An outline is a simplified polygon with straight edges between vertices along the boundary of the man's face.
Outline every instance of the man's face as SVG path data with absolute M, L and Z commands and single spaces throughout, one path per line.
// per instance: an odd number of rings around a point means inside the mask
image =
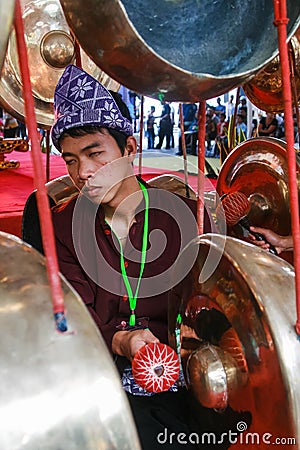
M 135 140 L 132 136 L 127 139 L 127 144 L 123 157 L 117 143 L 107 130 L 103 128 L 102 133 L 99 131 L 93 134 L 89 134 L 76 138 L 68 136 L 64 137 L 61 142 L 62 156 L 66 163 L 69 175 L 78 189 L 80 190 L 95 203 L 109 203 L 115 196 L 118 192 L 124 179 L 133 175 L 132 162 L 136 152 L 136 145 Z

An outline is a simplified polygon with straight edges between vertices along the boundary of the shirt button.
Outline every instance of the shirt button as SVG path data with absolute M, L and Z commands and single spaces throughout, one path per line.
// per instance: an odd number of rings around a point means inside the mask
M 126 294 L 124 295 L 123 295 L 122 299 L 123 301 L 127 301 L 128 299 L 128 295 Z
M 105 229 L 104 231 L 106 235 L 110 235 L 111 233 L 112 232 L 108 229 Z

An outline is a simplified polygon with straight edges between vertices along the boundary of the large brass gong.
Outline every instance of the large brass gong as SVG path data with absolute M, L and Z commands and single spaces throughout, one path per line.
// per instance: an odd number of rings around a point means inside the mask
M 210 444 L 228 440 L 230 430 L 236 440 L 232 448 L 243 449 L 269 449 L 272 444 L 281 443 L 281 448 L 299 449 L 300 435 L 300 380 L 298 374 L 300 364 L 299 341 L 295 332 L 296 308 L 293 267 L 281 259 L 252 245 L 233 238 L 220 235 L 204 235 L 192 240 L 175 269 L 180 272 L 187 263 L 187 257 L 193 247 L 198 247 L 198 258 L 185 280 L 173 289 L 169 306 L 170 328 L 170 342 L 175 346 L 176 328 L 180 333 L 182 363 L 192 403 L 191 421 L 202 442 L 203 448 L 215 448 L 207 446 L 208 432 L 215 432 L 210 437 Z M 178 313 L 182 319 L 179 324 Z
M 197 101 L 217 96 L 244 82 L 274 57 L 278 50 L 277 31 L 273 24 L 274 19 L 273 2 L 269 0 L 253 0 L 249 2 L 241 0 L 222 1 L 200 0 L 122 0 L 60 0 L 68 22 L 82 47 L 101 69 L 127 87 L 145 95 L 171 101 Z M 288 34 L 291 38 L 299 24 L 300 12 L 300 3 L 293 0 L 287 0 L 288 22 Z
M 56 450 L 64 448 L 70 450 L 139 450 L 140 448 L 131 412 L 116 369 L 102 338 L 95 324 L 82 301 L 68 283 L 62 277 L 62 284 L 68 323 L 69 333 L 60 334 L 55 330 L 50 293 L 46 271 L 45 260 L 41 255 L 18 239 L 5 233 L 0 233 L 0 318 L 1 352 L 0 387 L 1 402 L 0 415 L 0 448 L 4 450 Z
M 65 19 L 59 0 L 21 0 L 25 37 L 29 61 L 29 68 L 37 121 L 39 126 L 46 129 L 52 126 L 54 118 L 53 100 L 55 87 L 66 66 L 75 61 L 75 43 Z M 15 117 L 23 121 L 25 115 L 22 94 L 22 85 L 15 34 L 13 30 L 10 37 L 7 54 L 0 80 L 0 104 Z M 85 52 L 81 51 L 82 65 L 84 69 L 108 88 L 115 91 L 119 89 L 119 83 L 112 79 L 95 65 Z

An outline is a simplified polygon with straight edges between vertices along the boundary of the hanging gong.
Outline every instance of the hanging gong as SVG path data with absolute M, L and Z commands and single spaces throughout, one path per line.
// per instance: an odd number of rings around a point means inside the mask
M 4 2 L 3 0 L 0 4 L 0 21 L 1 25 L 0 42 L 0 73 L 2 68 L 4 61 L 6 53 L 8 41 L 11 30 L 12 23 L 13 19 L 14 11 L 15 0 L 7 0 Z
M 116 449 L 140 450 L 137 434 L 127 399 L 122 387 L 116 368 L 99 331 L 81 299 L 75 291 L 65 280 L 61 279 L 67 317 L 68 333 L 58 333 L 55 328 L 50 291 L 44 257 L 16 237 L 0 232 L 0 328 L 2 348 L 1 355 L 0 389 L 1 393 L 0 430 L 0 448 L 4 450 L 15 449 L 34 450 L 32 449 L 57 450 L 64 447 L 70 450 L 83 450 Z
M 286 150 L 286 143 L 282 140 L 270 137 L 261 137 L 247 140 L 242 143 L 233 150 L 226 158 L 221 168 L 218 179 L 216 189 L 219 196 L 237 191 L 244 193 L 250 201 L 251 208 L 248 216 L 252 224 L 257 226 L 271 229 L 281 235 L 287 235 L 291 233 L 291 224 L 288 181 L 288 166 Z M 300 163 L 298 155 L 297 157 L 297 174 L 298 180 L 300 183 Z
M 191 393 L 190 406 L 193 429 L 203 439 L 201 444 L 222 444 L 221 449 L 228 442 L 230 430 L 234 435 L 234 449 L 268 450 L 277 438 L 290 438 L 290 440 L 280 440 L 283 448 L 299 449 L 300 435 L 300 382 L 298 371 L 300 362 L 299 343 L 295 329 L 296 316 L 295 274 L 292 265 L 253 245 L 228 236 L 209 234 L 194 239 L 184 251 L 175 268 L 174 277 L 186 267 L 189 253 L 193 253 L 192 248 L 198 248 L 198 257 L 186 278 L 172 289 L 169 302 L 169 326 L 170 344 L 175 347 L 176 336 L 180 335 L 180 355 L 188 389 Z M 211 440 L 207 441 L 209 432 Z
M 186 0 L 172 1 L 148 0 L 60 0 L 67 20 L 82 47 L 105 72 L 125 86 L 144 95 L 170 101 L 197 101 L 217 96 L 244 82 L 275 56 L 278 50 L 277 30 L 274 26 L 273 2 L 269 0 L 255 0 L 248 2 L 241 0 L 233 0 L 229 2 L 221 2 Z M 287 0 L 287 8 L 289 20 L 287 27 L 289 38 L 295 32 L 300 18 L 300 3 L 293 0 Z
M 28 55 L 30 75 L 36 114 L 38 125 L 44 129 L 50 128 L 54 121 L 53 98 L 56 85 L 63 72 L 64 68 L 75 60 L 75 42 L 69 31 L 59 0 L 22 0 L 23 22 Z M 5 109 L 18 119 L 24 121 L 25 114 L 22 93 L 22 85 L 15 34 L 13 30 L 9 40 L 8 50 L 3 69 L 0 82 L 0 102 Z M 119 84 L 112 79 L 96 66 L 93 62 L 85 53 L 81 51 L 82 63 L 83 68 L 95 78 L 104 84 L 109 90 L 119 90 Z
M 262 110 L 269 112 L 284 112 L 284 107 L 282 77 L 279 56 L 277 56 L 261 70 L 257 74 L 255 77 L 243 85 L 243 88 L 250 101 L 256 106 Z M 289 50 L 291 58 L 291 62 L 294 66 L 293 70 L 295 83 L 299 102 L 300 98 L 300 29 L 299 27 L 295 34 L 291 39 L 289 45 Z

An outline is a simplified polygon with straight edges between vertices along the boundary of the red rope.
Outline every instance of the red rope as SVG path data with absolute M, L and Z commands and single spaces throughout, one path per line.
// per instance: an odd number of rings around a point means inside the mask
M 186 142 L 185 138 L 184 129 L 184 125 L 183 108 L 182 103 L 179 103 L 179 117 L 180 121 L 181 139 L 182 157 L 183 155 L 184 172 L 185 184 L 186 194 L 187 198 L 191 198 L 190 197 L 188 182 L 188 176 L 187 157 Z
M 46 257 L 47 272 L 50 286 L 54 313 L 64 313 L 64 302 L 60 279 L 58 273 L 58 263 L 57 259 L 53 228 L 47 192 L 45 187 L 45 183 L 40 145 L 39 134 L 37 130 L 37 125 L 34 107 L 34 102 L 32 94 L 27 51 L 24 34 L 24 29 L 20 1 L 16 0 L 15 9 L 14 25 L 16 34 L 18 53 L 23 89 L 23 95 L 27 127 L 31 142 L 31 154 L 34 174 L 34 178 L 37 189 L 37 201 L 40 220 L 43 245 Z
M 47 130 L 46 133 L 46 181 L 48 182 L 50 179 L 50 142 L 50 130 Z
M 204 228 L 204 184 L 205 178 L 204 174 L 205 162 L 205 138 L 206 116 L 206 102 L 201 100 L 199 104 L 198 115 L 198 184 L 197 207 L 197 217 L 198 231 L 199 235 L 203 234 Z
M 74 34 L 72 33 L 71 33 L 74 40 L 75 53 L 75 57 L 76 65 L 77 67 L 82 68 L 82 61 L 80 47 L 76 38 Z
M 289 185 L 290 201 L 294 255 L 295 279 L 297 315 L 296 330 L 297 334 L 300 335 L 300 236 L 299 215 L 298 192 L 296 169 L 296 155 L 294 147 L 294 133 L 292 111 L 292 100 L 290 76 L 290 69 L 288 52 L 286 23 L 288 23 L 286 4 L 286 0 L 274 0 L 274 24 L 277 28 L 278 32 L 279 54 L 282 73 L 284 108 L 285 134 L 287 146 Z
M 139 146 L 139 165 L 138 174 L 141 178 L 142 172 L 142 164 L 143 144 L 143 137 L 144 117 L 144 96 L 141 96 L 141 101 L 140 120 L 140 127 Z

